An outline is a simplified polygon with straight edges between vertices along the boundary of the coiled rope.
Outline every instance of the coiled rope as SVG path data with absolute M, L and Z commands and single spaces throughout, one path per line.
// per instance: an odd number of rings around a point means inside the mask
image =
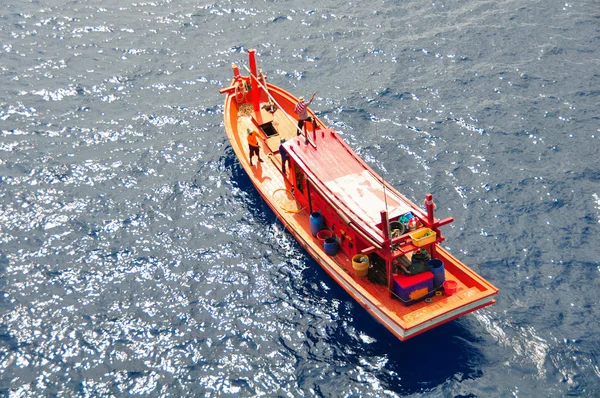
M 306 207 L 302 207 L 299 209 L 290 209 L 286 208 L 282 205 L 280 205 L 281 209 L 287 212 L 287 213 L 296 214 L 304 210 L 305 208 Z M 291 191 L 286 188 L 280 188 L 273 191 L 272 196 L 275 196 L 275 192 L 276 193 L 280 191 L 284 191 L 288 193 L 293 197 L 293 195 Z

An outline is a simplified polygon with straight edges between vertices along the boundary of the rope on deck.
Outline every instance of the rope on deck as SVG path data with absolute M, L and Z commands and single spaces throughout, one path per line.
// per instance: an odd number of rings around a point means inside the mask
M 304 210 L 305 208 L 306 207 L 302 207 L 299 209 L 290 209 L 286 208 L 282 205 L 280 205 L 281 209 L 287 212 L 288 213 L 296 214 Z M 293 197 L 293 193 L 289 190 L 286 188 L 279 188 L 274 191 L 273 190 L 272 196 L 276 195 L 274 194 L 280 191 L 284 191 L 288 193 Z

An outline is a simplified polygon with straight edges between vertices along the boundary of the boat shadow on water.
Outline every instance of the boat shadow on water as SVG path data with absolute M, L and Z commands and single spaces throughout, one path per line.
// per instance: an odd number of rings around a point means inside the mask
M 469 379 L 476 379 L 482 376 L 482 364 L 486 362 L 484 355 L 477 347 L 483 337 L 474 335 L 471 331 L 473 324 L 466 318 L 453 321 L 405 342 L 399 342 L 384 326 L 377 322 L 340 287 L 311 259 L 310 268 L 303 272 L 304 289 L 309 290 L 312 295 L 322 295 L 324 299 L 339 299 L 345 304 L 340 305 L 338 311 L 345 314 L 338 314 L 338 318 L 342 318 L 332 329 L 326 343 L 338 347 L 339 352 L 344 352 L 344 360 L 352 364 L 370 362 L 374 358 L 385 359 L 385 365 L 380 369 L 364 366 L 365 373 L 370 373 L 381 383 L 385 383 L 385 388 L 405 394 L 411 394 L 439 387 L 449 380 L 461 381 Z M 318 286 L 322 283 L 326 283 L 328 290 L 314 289 L 309 286 Z
M 235 156 L 235 153 L 229 148 L 226 153 L 227 154 L 224 158 L 224 167 L 231 171 L 231 182 L 245 194 L 250 202 L 247 204 L 249 209 L 257 219 L 263 219 L 267 216 L 270 221 L 275 221 L 278 219 L 254 187 L 248 175 L 240 165 Z

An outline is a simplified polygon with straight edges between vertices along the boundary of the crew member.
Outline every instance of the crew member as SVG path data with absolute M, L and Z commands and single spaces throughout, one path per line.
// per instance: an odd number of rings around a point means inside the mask
M 285 176 L 286 174 L 286 163 L 289 165 L 290 160 L 289 155 L 287 151 L 283 145 L 286 141 L 286 139 L 282 138 L 280 142 L 279 151 L 280 157 L 281 155 L 282 167 L 282 171 Z
M 262 163 L 263 161 L 260 156 L 260 149 L 258 141 L 259 136 L 257 132 L 248 128 L 247 131 L 248 135 L 247 136 L 249 148 L 249 157 L 250 165 L 253 166 L 252 159 L 255 154 L 258 158 L 258 161 Z
M 308 107 L 314 99 L 316 92 L 314 92 L 310 100 L 307 103 L 302 95 L 297 99 L 299 100 L 295 107 L 295 111 L 298 115 L 298 128 L 297 135 L 300 135 L 303 130 L 304 122 L 308 121 L 312 122 L 316 130 L 315 120 L 312 117 L 308 115 Z

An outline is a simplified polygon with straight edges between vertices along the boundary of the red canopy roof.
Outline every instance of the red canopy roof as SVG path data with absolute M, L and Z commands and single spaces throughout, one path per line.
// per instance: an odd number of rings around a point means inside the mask
M 384 188 L 383 180 L 360 158 L 353 151 L 338 135 L 333 129 L 326 129 L 323 134 L 321 130 L 317 131 L 316 145 L 304 144 L 304 137 L 298 137 L 283 144 L 291 157 L 305 173 L 308 180 L 332 203 L 337 207 L 338 212 L 343 214 L 351 223 L 379 244 L 383 244 L 383 235 L 380 227 L 381 221 L 381 211 L 387 209 L 390 221 L 410 211 L 416 211 L 420 216 L 422 212 L 394 189 L 388 186 Z

